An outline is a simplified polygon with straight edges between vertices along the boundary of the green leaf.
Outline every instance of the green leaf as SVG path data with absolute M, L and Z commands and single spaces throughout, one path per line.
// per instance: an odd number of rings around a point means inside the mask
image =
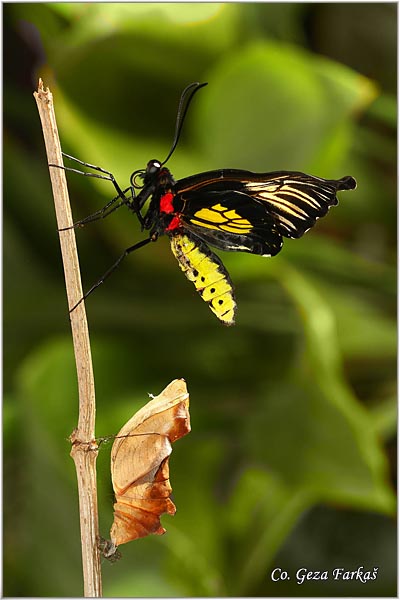
M 232 167 L 250 168 L 261 172 L 285 169 L 317 171 L 321 176 L 334 177 L 340 170 L 351 143 L 351 121 L 354 114 L 367 106 L 376 95 L 375 87 L 371 82 L 343 66 L 327 60 L 317 59 L 312 55 L 288 45 L 262 42 L 248 46 L 246 50 L 226 57 L 211 74 L 209 90 L 202 104 L 202 125 L 198 131 L 211 164 L 226 164 Z
M 318 433 L 325 431 L 327 441 L 334 435 L 334 428 L 330 428 L 330 421 L 336 411 L 339 418 L 336 434 L 340 433 L 341 437 L 337 447 L 344 450 L 346 437 L 354 448 L 354 460 L 359 463 L 360 478 L 356 485 L 352 470 L 357 471 L 356 462 L 352 463 L 346 451 L 342 454 L 342 467 L 344 471 L 340 478 L 332 480 L 334 487 L 338 486 L 339 495 L 343 494 L 364 506 L 391 513 L 394 507 L 392 491 L 387 484 L 387 464 L 379 443 L 372 421 L 368 414 L 357 401 L 343 376 L 334 315 L 310 281 L 290 266 L 278 276 L 293 299 L 303 319 L 307 344 L 307 351 L 312 369 L 311 380 L 321 396 L 322 404 L 319 400 L 319 408 L 321 416 L 325 413 L 325 428 Z M 342 476 L 348 468 L 347 484 L 342 487 L 343 481 Z M 348 432 L 343 426 L 342 419 L 348 422 Z M 322 454 L 315 454 L 318 460 Z
M 121 576 L 110 579 L 103 587 L 104 597 L 115 598 L 135 597 L 139 598 L 154 597 L 159 597 L 163 598 L 179 596 L 179 588 L 175 588 L 168 583 L 168 581 L 152 569 L 143 569 L 133 571 L 130 573 L 125 573 Z M 116 565 L 114 570 L 118 569 L 118 565 Z
M 209 437 L 206 445 L 196 440 L 188 440 L 186 446 L 187 452 L 175 445 L 170 465 L 174 499 L 177 506 L 177 512 L 173 520 L 165 524 L 169 535 L 162 538 L 169 550 L 168 569 L 175 586 L 184 585 L 183 595 L 189 596 L 198 593 L 209 596 L 222 596 L 226 594 L 225 583 L 222 570 L 223 552 L 223 531 L 220 523 L 221 513 L 213 498 L 212 487 L 217 478 L 224 449 L 219 439 Z M 182 568 L 186 571 L 185 581 L 182 585 L 181 576 Z
M 272 473 L 249 467 L 242 475 L 233 492 L 226 514 L 226 519 L 230 531 L 239 543 L 243 545 L 239 559 L 231 566 L 230 585 L 235 594 L 245 595 L 264 578 L 268 568 L 271 564 L 276 553 L 300 516 L 315 500 L 312 493 L 305 488 L 288 486 Z

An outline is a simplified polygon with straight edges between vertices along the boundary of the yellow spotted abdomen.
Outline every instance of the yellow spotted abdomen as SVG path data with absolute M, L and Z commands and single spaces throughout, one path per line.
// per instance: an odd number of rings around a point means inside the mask
M 236 308 L 236 302 L 234 297 L 233 286 L 228 273 L 219 258 L 204 244 L 199 240 L 180 233 L 176 233 L 170 237 L 172 252 L 177 259 L 181 269 L 189 280 L 193 282 L 197 291 L 208 304 L 213 313 L 226 325 L 234 324 Z

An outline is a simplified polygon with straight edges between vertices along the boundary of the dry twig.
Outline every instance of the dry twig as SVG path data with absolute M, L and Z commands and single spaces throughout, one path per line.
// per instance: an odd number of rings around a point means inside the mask
M 77 373 L 79 396 L 79 413 L 78 426 L 71 435 L 72 448 L 71 455 L 75 463 L 77 474 L 79 498 L 81 537 L 85 597 L 100 597 L 102 593 L 100 561 L 100 555 L 97 545 L 98 533 L 98 518 L 96 472 L 96 461 L 98 449 L 95 439 L 95 397 L 93 372 L 85 306 L 83 301 L 70 315 Z M 49 89 L 44 89 L 42 79 L 34 96 L 38 106 L 49 164 L 63 165 L 61 149 L 54 110 L 52 94 Z M 60 232 L 60 240 L 69 308 L 73 307 L 83 296 L 80 275 L 74 228 Z M 50 168 L 50 174 L 54 198 L 58 228 L 63 229 L 73 224 L 64 169 Z

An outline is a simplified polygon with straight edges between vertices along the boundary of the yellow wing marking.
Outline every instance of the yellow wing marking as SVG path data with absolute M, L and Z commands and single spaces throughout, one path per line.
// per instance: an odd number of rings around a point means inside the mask
M 180 267 L 188 279 L 194 283 L 196 289 L 208 304 L 212 312 L 225 324 L 230 325 L 234 324 L 234 320 L 236 308 L 236 303 L 233 293 L 233 288 L 228 274 L 222 264 L 212 252 L 207 249 L 207 253 L 195 242 L 185 235 L 177 234 L 170 238 L 172 252 L 177 259 Z
M 223 212 L 227 210 L 227 208 L 222 206 L 219 202 L 218 204 L 214 205 L 213 205 L 212 209 L 217 210 L 215 211 Z
M 244 225 L 248 227 L 251 227 L 252 225 L 248 220 L 243 218 L 244 219 L 236 219 L 235 221 L 235 225 Z
M 243 218 L 234 210 L 230 210 L 225 212 L 225 215 L 226 219 L 233 220 L 236 222 L 234 223 L 240 223 L 248 225 L 246 226 L 251 226 L 251 224 L 248 220 Z
M 231 233 L 245 234 L 251 232 L 252 228 L 251 222 L 244 218 L 233 209 L 228 210 L 227 208 L 218 203 L 210 208 L 203 208 L 196 212 L 191 220 L 192 223 L 209 229 L 222 230 Z
M 218 223 L 222 223 L 226 222 L 226 219 L 224 215 L 220 212 L 219 211 L 207 208 L 203 208 L 195 213 L 195 216 L 202 219 L 213 222 Z
M 194 224 L 196 224 L 209 229 L 219 230 L 220 228 L 220 227 L 213 225 L 207 222 L 199 221 L 195 219 L 190 219 L 190 222 Z

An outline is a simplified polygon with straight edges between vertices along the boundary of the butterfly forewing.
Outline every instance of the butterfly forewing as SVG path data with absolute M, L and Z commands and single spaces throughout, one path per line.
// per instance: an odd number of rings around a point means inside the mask
M 269 240 L 272 252 L 254 252 L 266 255 L 275 255 L 283 243 L 278 243 L 278 236 L 298 238 L 314 225 L 317 219 L 325 215 L 330 207 L 338 203 L 336 192 L 340 190 L 353 189 L 357 186 L 353 177 L 345 177 L 339 180 L 327 180 L 311 176 L 298 172 L 276 172 L 261 174 L 231 169 L 204 173 L 178 181 L 176 190 L 184 201 L 183 216 L 189 226 L 224 231 L 237 236 L 250 235 L 259 235 Z M 222 249 L 235 250 L 245 250 L 238 237 L 238 248 L 232 247 Z M 221 217 L 225 217 L 226 223 L 222 222 Z M 246 220 L 252 224 L 250 228 Z M 196 233 L 200 235 L 197 228 Z
M 339 203 L 335 192 L 345 189 L 352 189 L 356 186 L 353 178 L 347 177 L 340 180 L 326 180 L 301 173 L 283 173 L 261 181 L 247 181 L 244 185 L 246 192 L 256 200 L 264 203 L 269 213 L 276 222 L 283 236 L 294 238 L 299 238 L 315 224 L 316 220 L 326 215 L 330 207 Z

